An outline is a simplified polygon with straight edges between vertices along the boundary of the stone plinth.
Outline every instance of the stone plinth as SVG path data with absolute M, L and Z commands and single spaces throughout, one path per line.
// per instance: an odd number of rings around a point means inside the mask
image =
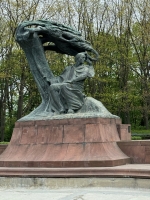
M 5 144 L 0 144 L 0 154 L 4 152 L 4 151 L 7 147 L 9 145 Z
M 131 139 L 131 125 L 129 124 L 117 124 L 117 128 L 119 135 L 120 139 L 124 141 L 130 141 Z
M 16 122 L 12 137 L 10 143 L 7 148 L 1 156 L 0 154 L 0 167 L 38 167 L 55 168 L 78 167 L 108 167 L 126 164 L 130 162 L 130 158 L 125 155 L 120 149 L 117 145 L 116 141 L 120 141 L 119 135 L 117 129 L 119 123 L 121 127 L 121 123 L 120 119 L 110 118 L 82 118 L 78 119 L 41 120 L 33 121 L 21 121 Z
M 134 141 L 121 141 L 117 143 L 121 150 L 127 155 L 131 158 L 131 162 L 135 164 L 150 164 L 150 140 L 134 140 L 136 141 L 132 140 Z

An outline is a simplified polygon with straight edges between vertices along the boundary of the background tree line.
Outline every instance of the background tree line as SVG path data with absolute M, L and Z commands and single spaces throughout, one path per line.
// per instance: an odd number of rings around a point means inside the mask
M 15 121 L 30 112 L 39 105 L 41 99 L 36 86 L 29 70 L 27 61 L 23 52 L 15 41 L 15 33 L 17 25 L 25 20 L 44 19 L 56 21 L 71 26 L 80 31 L 85 39 L 91 42 L 94 48 L 98 51 L 100 56 L 98 62 L 94 63 L 96 73 L 95 77 L 86 81 L 85 86 L 85 91 L 86 95 L 91 96 L 102 102 L 110 112 L 119 116 L 122 118 L 123 123 L 131 123 L 133 128 L 143 128 L 148 129 L 150 124 L 150 1 L 148 0 L 57 0 L 0 0 L 0 141 L 9 141 Z M 68 65 L 72 62 L 72 58 L 65 55 L 58 55 L 53 52 L 47 52 L 46 55 L 53 72 L 57 75 Z

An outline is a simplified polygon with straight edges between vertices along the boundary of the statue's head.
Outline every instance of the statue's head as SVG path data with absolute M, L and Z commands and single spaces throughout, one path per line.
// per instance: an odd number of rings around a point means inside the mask
M 86 61 L 87 57 L 87 53 L 85 52 L 81 52 L 83 53 L 78 53 L 75 57 L 75 62 L 81 64 L 82 64 Z
M 80 52 L 82 53 L 78 53 L 75 57 L 75 62 L 77 67 L 78 66 L 82 64 L 86 61 L 88 64 L 89 65 L 91 65 L 93 60 L 89 55 L 87 52 Z

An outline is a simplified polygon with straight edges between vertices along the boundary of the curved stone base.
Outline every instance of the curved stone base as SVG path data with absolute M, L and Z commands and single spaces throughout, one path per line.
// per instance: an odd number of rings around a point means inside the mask
M 18 120 L 19 121 L 29 121 L 46 120 L 63 119 L 87 118 L 97 118 L 95 117 L 104 118 L 114 118 L 119 119 L 119 117 L 110 113 L 103 104 L 99 101 L 91 97 L 86 97 L 85 100 L 84 104 L 81 109 L 80 109 L 76 112 L 72 114 L 55 114 L 47 110 L 48 105 L 47 104 L 46 102 L 42 102 L 36 109 L 27 115 Z
M 130 158 L 125 155 L 119 148 L 115 142 L 120 140 L 119 135 L 117 129 L 117 125 L 121 123 L 120 119 L 100 118 L 79 118 L 77 119 L 48 120 L 28 121 L 18 121 L 15 126 L 11 141 L 7 148 L 0 157 L 0 167 L 42 167 L 53 168 L 57 167 L 61 168 L 70 167 L 108 167 L 126 164 L 130 162 Z

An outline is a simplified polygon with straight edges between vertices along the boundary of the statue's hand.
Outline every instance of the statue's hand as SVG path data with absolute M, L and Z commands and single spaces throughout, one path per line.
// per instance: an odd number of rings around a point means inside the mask
M 45 77 L 43 77 L 45 81 L 46 80 L 49 84 L 50 86 L 51 84 L 51 80 L 49 78 Z
M 88 57 L 86 61 L 89 65 L 92 65 L 92 62 Z

